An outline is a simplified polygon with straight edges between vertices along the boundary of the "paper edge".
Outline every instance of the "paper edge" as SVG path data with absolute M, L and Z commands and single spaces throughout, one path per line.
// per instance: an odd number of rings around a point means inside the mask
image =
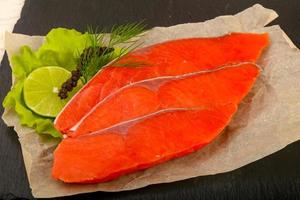
M 261 11 L 261 15 L 265 15 L 268 16 L 265 20 L 263 24 L 262 23 L 263 27 L 267 25 L 273 21 L 280 16 L 278 14 L 275 10 L 268 8 L 265 7 L 260 4 L 257 3 L 247 9 L 244 10 L 240 12 L 233 16 L 237 16 L 239 19 L 243 19 L 243 16 L 246 15 L 247 15 L 247 13 L 252 11 L 252 12 L 256 10 L 260 10 Z M 243 20 L 240 20 L 241 24 L 245 23 L 243 21 Z M 251 27 L 251 29 L 255 29 L 257 27 Z M 250 19 L 245 19 L 248 20 Z

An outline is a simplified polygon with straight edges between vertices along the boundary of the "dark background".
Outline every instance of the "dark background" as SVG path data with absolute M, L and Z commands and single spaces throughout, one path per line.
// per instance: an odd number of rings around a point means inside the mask
M 300 0 L 275 0 L 255 1 L 245 0 L 241 1 L 233 0 L 213 0 L 207 1 L 199 0 L 82 0 L 26 0 L 20 19 L 15 27 L 14 32 L 33 35 L 45 35 L 51 28 L 58 27 L 76 28 L 80 31 L 84 31 L 87 25 L 103 27 L 110 27 L 115 24 L 144 20 L 148 27 L 159 26 L 168 26 L 181 23 L 202 21 L 226 14 L 234 14 L 256 3 L 260 3 L 266 7 L 276 10 L 280 16 L 273 24 L 279 24 L 291 38 L 299 48 L 300 44 Z M 114 193 L 99 192 L 55 199 L 159 199 L 260 199 L 300 199 L 300 142 L 296 142 L 278 152 L 263 159 L 231 172 L 217 175 L 200 177 L 168 184 L 155 185 L 133 191 Z M 26 175 L 19 143 L 15 132 L 4 124 L 1 119 L 0 124 L 0 199 L 32 199 L 32 197 Z M 2 101 L 10 87 L 10 71 L 6 55 L 0 66 L 0 101 Z M 4 112 L 2 106 L 0 112 Z

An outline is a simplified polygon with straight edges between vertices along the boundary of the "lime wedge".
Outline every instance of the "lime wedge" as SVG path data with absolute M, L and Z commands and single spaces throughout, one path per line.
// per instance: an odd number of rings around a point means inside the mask
M 62 85 L 67 79 L 71 77 L 71 73 L 65 69 L 60 67 L 52 66 L 48 66 L 46 67 L 42 67 L 35 70 L 31 72 L 25 81 L 23 90 L 24 100 L 27 106 L 33 111 L 37 114 L 48 117 L 56 117 L 65 105 L 70 99 L 78 90 L 81 84 L 80 84 L 70 92 L 68 94 L 68 98 L 62 100 L 58 97 L 58 93 Z

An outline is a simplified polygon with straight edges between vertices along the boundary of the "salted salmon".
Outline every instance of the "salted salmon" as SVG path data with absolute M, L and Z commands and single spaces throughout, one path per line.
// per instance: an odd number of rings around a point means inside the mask
M 54 152 L 54 160 L 52 174 L 53 178 L 72 183 L 92 183 L 112 180 L 122 175 L 138 170 L 145 169 L 168 160 L 188 154 L 197 150 L 208 144 L 220 134 L 230 121 L 237 109 L 238 105 L 252 87 L 259 73 L 259 69 L 255 64 L 247 63 L 224 66 L 220 68 L 203 72 L 201 70 L 195 73 L 185 74 L 175 77 L 170 77 L 165 80 L 159 78 L 145 81 L 141 84 L 137 83 L 113 94 L 106 102 L 95 109 L 95 114 L 91 114 L 88 120 L 81 124 L 86 124 L 81 133 L 63 140 Z M 112 114 L 107 111 L 116 105 L 117 110 L 110 110 L 114 116 L 118 115 L 117 120 L 111 118 Z M 97 123 L 100 118 L 107 119 L 109 124 Z M 158 80 L 162 81 L 162 83 L 155 82 Z M 106 113 L 101 116 L 101 112 Z
M 188 154 L 206 145 L 221 132 L 228 123 L 233 114 L 236 110 L 236 105 L 230 104 L 225 106 L 196 109 L 168 110 L 157 114 L 149 118 L 144 118 L 134 122 L 123 124 L 123 127 L 115 127 L 115 129 L 88 136 L 83 136 L 75 138 L 68 138 L 63 140 L 55 151 L 52 173 L 53 178 L 69 183 L 92 183 L 108 181 L 128 173 L 150 167 L 168 160 Z M 126 133 L 120 133 L 126 131 Z
M 55 125 L 56 129 L 63 133 L 67 133 L 71 137 L 81 119 L 85 117 L 96 105 L 112 93 L 125 86 L 142 80 L 165 76 L 173 76 L 195 72 L 202 70 L 212 69 L 221 67 L 225 65 L 243 62 L 255 62 L 259 57 L 262 51 L 268 44 L 268 34 L 235 33 L 220 37 L 210 38 L 199 38 L 183 39 L 165 42 L 137 50 L 125 56 L 115 63 L 106 67 L 93 77 L 71 100 L 57 117 L 55 121 Z M 138 67 L 120 67 L 119 65 L 129 63 L 132 61 L 144 64 Z
M 258 59 L 262 51 L 268 44 L 268 34 L 245 34 L 237 33 L 217 38 L 203 38 L 185 39 L 166 42 L 141 49 L 129 54 L 113 64 L 105 68 L 93 77 L 75 96 L 56 119 L 55 124 L 56 128 L 68 135 L 58 146 L 54 153 L 52 176 L 56 179 L 71 183 L 92 183 L 112 180 L 122 175 L 135 171 L 145 169 L 168 160 L 196 151 L 214 140 L 228 124 L 237 109 L 238 105 L 251 89 L 259 73 L 259 68 L 254 62 Z M 139 67 L 118 67 L 117 65 L 127 63 L 132 60 L 146 64 Z

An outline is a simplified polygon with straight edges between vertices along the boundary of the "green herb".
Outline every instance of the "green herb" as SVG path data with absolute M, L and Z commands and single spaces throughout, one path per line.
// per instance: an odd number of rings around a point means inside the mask
M 65 82 L 62 86 L 58 94 L 61 99 L 67 98 L 67 93 L 72 90 L 76 86 L 79 79 L 81 77 L 82 82 L 85 83 L 93 77 L 103 66 L 107 65 L 110 61 L 116 60 L 130 52 L 138 47 L 141 43 L 137 42 L 140 35 L 144 32 L 145 26 L 141 23 L 132 23 L 124 25 L 114 26 L 110 31 L 110 36 L 107 35 L 105 29 L 98 31 L 98 29 L 93 29 L 89 26 L 87 31 L 88 37 L 87 44 L 91 45 L 87 47 L 81 52 L 78 52 L 77 70 L 72 71 L 72 77 Z M 129 61 L 115 66 L 140 66 L 144 64 L 140 62 Z
M 118 59 L 123 56 L 135 49 L 142 44 L 137 42 L 139 37 L 145 30 L 145 26 L 141 23 L 132 23 L 118 26 L 113 26 L 110 31 L 110 36 L 106 35 L 106 30 L 104 29 L 100 31 L 97 29 L 88 28 L 90 48 L 92 49 L 90 55 L 83 55 L 78 62 L 82 65 L 80 70 L 85 82 L 89 80 L 104 66 L 113 60 Z M 99 51 L 96 50 L 100 47 L 104 47 L 99 56 Z M 123 45 L 123 47 L 119 46 Z

